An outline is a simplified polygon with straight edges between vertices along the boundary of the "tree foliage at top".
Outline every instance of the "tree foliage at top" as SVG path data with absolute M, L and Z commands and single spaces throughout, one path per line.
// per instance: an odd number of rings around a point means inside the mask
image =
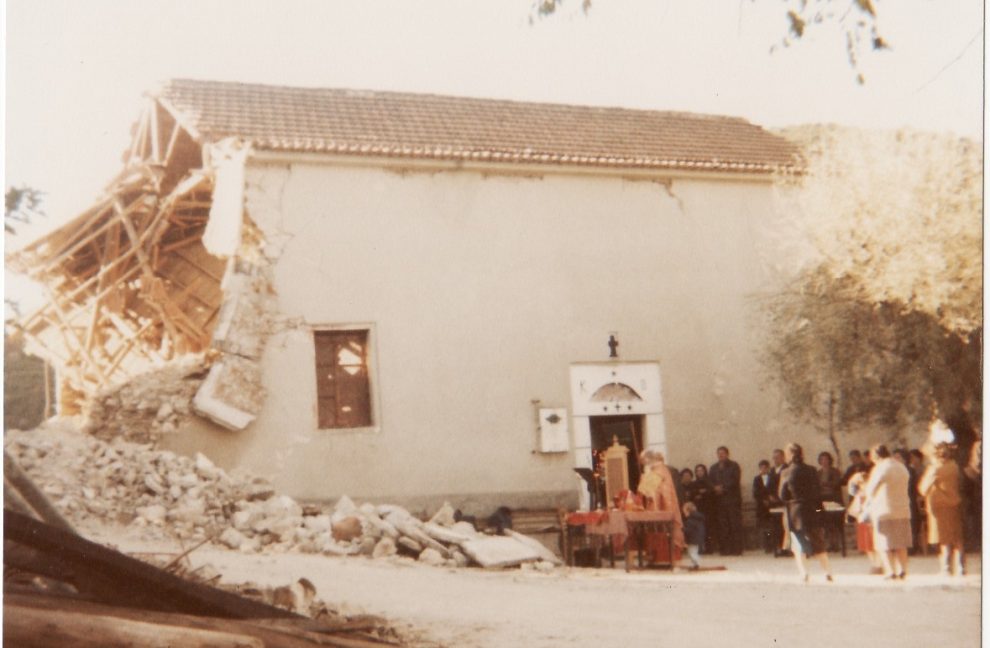
M 965 448 L 972 442 L 981 415 L 982 295 L 982 162 L 979 145 L 953 136 L 910 132 L 871 132 L 833 128 L 804 128 L 786 133 L 806 150 L 807 172 L 802 178 L 785 181 L 794 200 L 774 228 L 780 268 L 791 277 L 783 289 L 762 301 L 767 337 L 765 358 L 793 414 L 832 433 L 861 425 L 880 425 L 895 430 L 939 416 L 955 430 Z
M 43 192 L 29 187 L 8 187 L 5 192 L 5 220 L 4 224 L 6 233 L 15 234 L 19 225 L 25 225 L 30 223 L 40 216 L 45 215 L 41 207 Z M 5 319 L 20 316 L 19 306 L 16 300 L 5 297 L 4 301 L 5 307 Z
M 805 267 L 823 266 L 832 278 L 851 278 L 859 299 L 869 303 L 897 303 L 908 311 L 929 314 L 948 330 L 963 336 L 982 326 L 982 151 L 979 143 L 950 135 L 903 130 L 878 132 L 836 127 L 814 127 L 785 131 L 785 135 L 798 142 L 806 153 L 807 170 L 786 213 L 789 221 L 782 223 L 784 233 L 802 245 Z
M 16 233 L 16 224 L 28 224 L 37 217 L 45 215 L 41 208 L 43 193 L 39 190 L 27 187 L 8 187 L 5 193 L 5 231 L 9 233 Z
M 876 5 L 873 0 L 779 0 L 786 19 L 787 31 L 781 38 L 779 46 L 788 47 L 802 40 L 806 35 L 824 25 L 837 25 L 843 47 L 850 66 L 855 73 L 857 83 L 865 84 L 865 77 L 860 68 L 860 62 L 866 52 L 888 49 L 889 45 L 879 31 Z M 569 0 L 533 0 L 532 15 L 542 18 L 556 14 Z M 592 5 L 592 0 L 579 0 L 582 13 L 588 13 Z M 779 47 L 775 45 L 770 48 L 771 53 Z

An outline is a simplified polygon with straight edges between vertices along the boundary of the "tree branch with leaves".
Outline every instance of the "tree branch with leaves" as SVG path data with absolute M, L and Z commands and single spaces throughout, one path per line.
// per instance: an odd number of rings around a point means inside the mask
M 880 133 L 833 127 L 808 127 L 786 132 L 806 153 L 807 170 L 802 178 L 783 181 L 783 192 L 791 197 L 771 230 L 780 270 L 790 277 L 782 289 L 760 300 L 766 334 L 765 359 L 793 414 L 826 430 L 837 446 L 836 432 L 859 425 L 882 425 L 894 431 L 939 416 L 953 428 L 965 448 L 972 443 L 982 410 L 982 155 L 977 143 L 951 136 L 905 131 Z

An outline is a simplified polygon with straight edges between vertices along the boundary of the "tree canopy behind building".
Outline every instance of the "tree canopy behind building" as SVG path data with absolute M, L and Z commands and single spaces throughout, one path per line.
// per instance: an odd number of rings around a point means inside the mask
M 827 430 L 837 445 L 836 432 L 864 424 L 888 426 L 895 436 L 908 425 L 940 417 L 954 429 L 964 449 L 971 444 L 981 417 L 982 269 L 982 158 L 979 143 L 947 135 L 907 131 L 870 132 L 832 127 L 806 127 L 784 133 L 804 149 L 808 167 L 803 179 L 787 181 L 785 216 L 774 227 L 777 268 L 790 277 L 783 289 L 762 301 L 767 330 L 766 361 L 794 414 Z

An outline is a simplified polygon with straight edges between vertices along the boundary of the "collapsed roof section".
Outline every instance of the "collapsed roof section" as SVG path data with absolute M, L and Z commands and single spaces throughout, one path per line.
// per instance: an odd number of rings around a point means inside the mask
M 202 242 L 213 204 L 216 174 L 209 162 L 209 147 L 156 100 L 151 99 L 139 121 L 121 173 L 107 187 L 96 204 L 65 225 L 6 258 L 8 267 L 39 282 L 46 291 L 47 303 L 18 323 L 30 352 L 51 362 L 60 369 L 60 411 L 64 414 L 79 412 L 80 406 L 101 391 L 184 355 L 205 354 L 211 361 L 222 352 L 213 336 L 226 300 L 221 286 L 234 264 L 209 252 Z M 235 428 L 243 428 L 254 417 L 251 412 L 237 411 Z M 199 400 L 210 410 L 209 398 Z M 241 205 L 237 205 L 237 219 L 242 215 Z

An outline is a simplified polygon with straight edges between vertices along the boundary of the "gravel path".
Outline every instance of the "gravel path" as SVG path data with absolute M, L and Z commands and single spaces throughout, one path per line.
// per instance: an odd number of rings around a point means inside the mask
M 232 582 L 251 580 L 261 584 L 283 585 L 305 576 L 315 584 L 320 597 L 350 613 L 361 612 L 384 615 L 427 645 L 433 641 L 446 646 L 489 647 L 523 646 L 535 648 L 564 646 L 571 648 L 644 645 L 705 647 L 710 646 L 856 646 L 868 639 L 871 648 L 953 645 L 978 647 L 980 640 L 980 557 L 970 557 L 971 577 L 948 581 L 938 576 L 934 557 L 913 559 L 907 582 L 885 584 L 879 577 L 863 575 L 867 564 L 862 557 L 832 558 L 836 582 L 829 584 L 814 570 L 811 584 L 797 583 L 792 561 L 753 553 L 739 558 L 710 558 L 728 567 L 726 571 L 697 573 L 652 571 L 627 574 L 621 569 L 559 569 L 547 574 L 531 571 L 434 568 L 410 562 L 389 562 L 295 554 L 257 555 L 202 549 L 192 554 L 193 564 L 208 562 Z

